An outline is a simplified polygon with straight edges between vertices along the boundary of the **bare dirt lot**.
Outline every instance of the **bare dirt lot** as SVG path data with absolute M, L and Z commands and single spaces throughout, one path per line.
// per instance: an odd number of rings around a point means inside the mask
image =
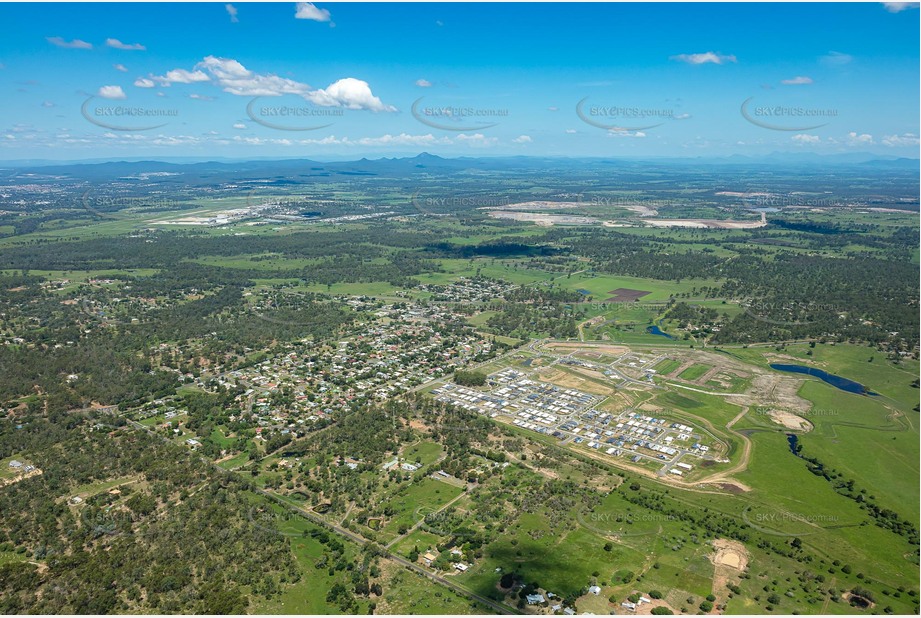
M 813 425 L 807 420 L 794 414 L 781 410 L 772 409 L 767 412 L 771 420 L 779 424 L 788 429 L 805 432 L 812 431 Z
M 715 605 L 725 604 L 728 599 L 728 591 L 727 584 L 732 583 L 738 584 L 740 577 L 745 571 L 751 557 L 742 542 L 726 539 L 716 539 L 711 543 L 715 551 L 708 556 L 714 566 L 714 572 L 712 588 L 717 597 Z
M 576 376 L 564 371 L 550 369 L 539 372 L 537 376 L 541 381 L 548 382 L 567 389 L 575 389 L 594 394 L 603 395 L 607 395 L 614 391 L 613 389 L 601 385 L 593 381 Z
M 651 293 L 650 291 L 637 290 L 625 288 L 619 288 L 609 291 L 610 297 L 603 302 L 633 302 Z
M 621 346 L 606 344 L 600 344 L 556 342 L 546 344 L 546 347 L 552 350 L 565 351 L 565 352 L 581 350 L 584 351 L 593 351 L 612 356 L 619 356 L 628 352 L 628 348 Z

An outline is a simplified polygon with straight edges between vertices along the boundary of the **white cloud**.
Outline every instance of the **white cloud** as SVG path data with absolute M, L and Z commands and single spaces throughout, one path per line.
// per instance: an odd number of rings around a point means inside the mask
M 814 83 L 811 77 L 805 76 L 797 76 L 790 79 L 782 80 L 781 83 L 785 85 L 806 85 Z
M 432 86 L 433 84 L 429 81 L 425 79 L 421 79 L 416 80 L 415 85 L 419 87 L 427 88 Z
M 849 132 L 847 137 L 848 141 L 851 145 L 868 144 L 874 143 L 872 135 L 868 134 L 859 134 L 855 132 Z
M 395 136 L 388 134 L 375 138 L 360 138 L 356 143 L 363 146 L 409 145 L 420 146 L 426 146 L 438 143 L 439 139 L 430 134 L 420 135 L 414 135 L 403 133 Z
M 554 112 L 559 111 L 559 108 L 556 106 L 551 106 L 547 108 L 548 110 Z
M 159 83 L 163 86 L 168 86 L 173 83 L 182 83 L 186 84 L 210 81 L 209 76 L 200 70 L 190 71 L 183 69 L 174 69 L 161 76 L 151 76 L 151 79 Z
M 373 93 L 368 82 L 350 77 L 338 80 L 324 89 L 312 90 L 308 84 L 272 74 L 259 74 L 250 70 L 234 59 L 207 56 L 191 70 L 174 69 L 161 76 L 151 75 L 147 78 L 138 78 L 134 84 L 139 87 L 152 87 L 154 82 L 166 87 L 174 83 L 188 84 L 210 82 L 229 94 L 252 97 L 265 96 L 297 95 L 319 106 L 326 107 L 341 107 L 345 109 L 394 112 L 398 110 L 393 106 L 385 104 Z
M 197 64 L 195 73 L 200 74 L 202 78 L 197 81 L 209 81 L 209 76 L 200 69 L 203 69 L 211 74 L 219 87 L 228 93 L 240 96 L 280 96 L 286 94 L 294 94 L 305 96 L 310 90 L 309 85 L 271 74 L 261 75 L 247 69 L 242 64 L 235 60 L 208 56 L 201 62 Z
M 842 66 L 850 63 L 853 59 L 851 55 L 835 51 L 831 51 L 818 59 L 823 64 L 833 66 Z
M 679 120 L 691 118 L 691 114 L 687 113 L 683 113 L 681 114 L 673 115 L 673 119 L 675 119 Z
M 379 137 L 362 137 L 355 139 L 347 137 L 337 137 L 333 135 L 320 138 L 313 138 L 298 140 L 298 144 L 305 146 L 311 145 L 316 146 L 357 146 L 361 147 L 374 146 L 424 146 L 449 145 L 455 143 L 448 137 L 436 137 L 430 133 L 423 135 L 412 135 L 405 132 L 395 136 L 388 133 Z M 478 141 L 475 136 L 470 136 L 472 142 Z M 237 137 L 236 139 L 248 139 Z
M 142 51 L 147 50 L 145 46 L 139 43 L 129 44 L 124 43 L 117 39 L 109 38 L 105 42 L 106 46 L 116 49 L 132 51 Z
M 55 105 L 53 102 L 45 100 L 42 104 L 43 107 L 48 108 L 55 107 Z
M 573 129 L 567 129 L 566 128 L 565 133 L 570 134 L 576 134 L 577 132 L 577 130 Z
M 821 138 L 818 136 L 806 134 L 799 134 L 792 136 L 791 140 L 799 144 L 815 144 L 820 142 Z
M 97 96 L 108 99 L 125 99 L 127 98 L 121 87 L 117 85 L 108 85 L 100 87 Z
M 337 81 L 326 88 L 308 92 L 305 98 L 321 106 L 327 106 L 344 107 L 348 109 L 361 109 L 373 111 L 397 111 L 395 107 L 383 104 L 381 100 L 373 94 L 368 83 L 362 80 L 351 78 L 345 78 Z
M 215 97 L 193 93 L 188 95 L 191 99 L 207 101 L 211 101 L 215 100 Z
M 125 65 L 121 64 L 114 64 L 112 67 L 121 72 L 128 72 L 128 69 Z
M 645 138 L 646 134 L 641 131 L 610 130 L 607 133 L 608 136 L 614 138 Z
M 155 145 L 173 146 L 186 145 L 196 145 L 200 143 L 200 137 L 183 135 L 173 136 L 169 136 L 159 135 L 150 142 Z
M 75 39 L 69 42 L 60 37 L 46 37 L 46 40 L 54 45 L 62 48 L 75 49 L 91 49 L 93 48 L 92 44 L 79 39 Z
M 295 19 L 305 19 L 320 22 L 326 22 L 330 21 L 331 16 L 329 11 L 325 9 L 320 9 L 308 2 L 298 2 L 296 5 L 296 10 Z
M 919 8 L 919 2 L 882 2 L 886 10 L 892 13 L 896 13 L 900 12 L 909 8 Z
M 227 3 L 229 4 L 225 4 L 225 9 L 229 15 L 231 23 L 238 23 L 239 21 L 237 15 L 238 11 L 233 4 Z
M 531 137 L 527 135 L 521 135 L 518 137 L 511 140 L 515 143 L 523 144 L 526 143 L 530 143 L 533 141 Z
M 917 135 L 906 133 L 902 135 L 892 135 L 886 136 L 881 140 L 884 145 L 892 147 L 914 146 L 916 147 L 921 145 L 921 141 Z
M 479 133 L 470 135 L 462 134 L 458 135 L 456 139 L 458 143 L 467 144 L 473 147 L 489 147 L 498 143 L 498 138 L 494 137 L 487 137 Z
M 241 130 L 247 128 L 247 125 L 243 123 L 235 123 L 231 126 L 235 129 Z
M 729 62 L 735 63 L 737 61 L 735 55 L 724 55 L 716 52 L 708 51 L 709 52 L 690 54 L 683 54 L 672 56 L 670 59 L 697 65 L 709 63 L 718 64 L 723 64 Z

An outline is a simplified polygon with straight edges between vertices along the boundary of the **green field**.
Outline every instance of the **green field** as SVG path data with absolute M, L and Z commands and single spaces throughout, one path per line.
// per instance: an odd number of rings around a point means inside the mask
M 710 365 L 700 364 L 694 364 L 683 371 L 677 376 L 680 378 L 689 381 L 694 381 L 701 377 L 712 368 Z

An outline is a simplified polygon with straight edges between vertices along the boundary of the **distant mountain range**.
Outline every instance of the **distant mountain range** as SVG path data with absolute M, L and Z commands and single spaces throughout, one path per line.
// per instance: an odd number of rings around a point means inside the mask
M 319 161 L 298 158 L 233 160 L 225 159 L 197 160 L 193 158 L 177 158 L 158 160 L 137 159 L 66 162 L 39 160 L 6 161 L 0 164 L 0 175 L 21 177 L 27 174 L 60 176 L 90 180 L 109 180 L 161 173 L 167 178 L 181 176 L 186 180 L 195 179 L 199 180 L 232 172 L 241 183 L 249 179 L 265 180 L 267 176 L 291 179 L 328 176 L 382 176 L 469 170 L 538 170 L 612 166 L 627 169 L 649 166 L 661 167 L 716 166 L 749 166 L 798 167 L 851 166 L 878 168 L 919 169 L 919 159 L 880 156 L 869 153 L 851 153 L 828 155 L 808 153 L 777 153 L 756 157 L 741 155 L 721 157 L 675 158 L 576 158 L 554 157 L 469 157 L 445 158 L 424 152 L 411 157 L 370 159 L 365 158 L 355 161 Z

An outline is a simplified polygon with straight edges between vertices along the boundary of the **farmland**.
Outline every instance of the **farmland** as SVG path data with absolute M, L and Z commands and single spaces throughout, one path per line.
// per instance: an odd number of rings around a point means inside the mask
M 247 564 L 265 578 L 228 570 L 226 595 L 192 576 L 175 583 L 185 592 L 159 591 L 145 577 L 98 597 L 121 611 L 188 610 L 231 609 L 256 613 L 627 613 L 631 597 L 687 615 L 708 609 L 720 613 L 868 613 L 852 595 L 870 595 L 880 612 L 917 610 L 919 468 L 917 327 L 908 318 L 917 302 L 915 220 L 897 212 L 874 218 L 847 205 L 851 187 L 836 213 L 780 209 L 756 229 L 650 228 L 633 209 L 597 197 L 582 214 L 537 195 L 518 195 L 515 202 L 546 202 L 557 215 L 628 219 L 627 227 L 552 225 L 493 218 L 479 207 L 440 211 L 440 202 L 401 199 L 401 182 L 385 175 L 333 178 L 305 199 L 294 185 L 268 190 L 255 202 L 219 172 L 204 172 L 213 195 L 203 199 L 193 184 L 177 190 L 168 210 L 134 203 L 106 214 L 63 208 L 28 232 L 23 211 L 0 243 L 0 393 L 5 414 L 0 430 L 0 497 L 4 502 L 0 564 L 36 570 L 35 588 L 10 590 L 17 603 L 62 586 L 46 547 L 135 560 L 137 574 L 162 568 L 153 560 L 138 561 L 123 539 L 166 530 L 170 552 L 185 534 L 189 547 L 209 547 L 211 535 L 231 521 L 243 544 L 268 548 Z M 709 193 L 697 203 L 657 205 L 659 219 L 760 220 L 743 206 Z M 429 177 L 421 191 L 531 191 L 526 175 L 500 184 L 460 173 Z M 563 171 L 567 182 L 605 182 L 605 169 L 591 163 Z M 834 387 L 835 377 L 859 383 L 871 394 Z M 75 611 L 82 599 L 43 597 Z M 308 201 L 310 216 L 280 210 Z M 236 549 L 225 543 L 213 551 L 226 561 Z M 812 374 L 786 372 L 771 366 L 802 366 Z M 21 531 L 42 525 L 41 543 Z M 855 270 L 863 275 L 861 290 L 848 285 Z M 43 190 L 25 182 L 16 193 Z M 88 572 L 67 575 L 91 582 Z

